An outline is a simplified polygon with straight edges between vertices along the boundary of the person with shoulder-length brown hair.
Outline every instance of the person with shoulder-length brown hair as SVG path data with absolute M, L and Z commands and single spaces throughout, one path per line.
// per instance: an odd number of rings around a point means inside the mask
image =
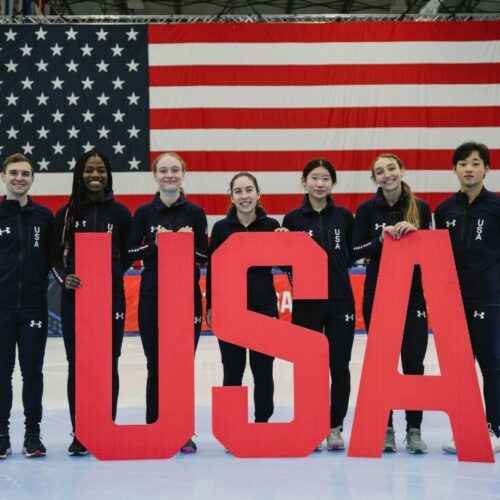
M 231 180 L 229 185 L 230 189 L 231 206 L 226 217 L 215 224 L 211 233 L 210 248 L 210 257 L 233 233 L 246 232 L 272 232 L 279 230 L 280 226 L 278 221 L 268 216 L 260 205 L 260 189 L 256 178 L 248 172 L 242 172 L 235 175 Z M 254 380 L 254 392 L 255 422 L 267 422 L 274 412 L 273 396 L 274 392 L 273 369 L 274 357 L 249 349 L 249 361 Z M 248 294 L 247 298 L 249 310 L 278 319 L 278 313 L 276 295 L 271 267 L 254 267 L 248 271 Z M 219 345 L 223 367 L 223 386 L 241 386 L 246 365 L 247 349 L 243 347 L 219 340 Z M 207 324 L 211 326 L 212 311 L 211 306 L 211 266 L 209 261 L 207 277 Z
M 431 228 L 431 213 L 428 204 L 414 195 L 410 187 L 403 179 L 405 172 L 404 165 L 399 157 L 391 153 L 378 155 L 371 167 L 371 178 L 378 187 L 376 195 L 363 203 L 357 208 L 353 234 L 353 255 L 356 260 L 363 258 L 367 260 L 366 276 L 363 299 L 363 316 L 368 333 L 370 323 L 383 243 L 387 236 L 398 239 L 413 231 Z M 428 331 L 426 307 L 422 287 L 420 270 L 418 266 L 414 272 L 401 351 L 403 374 L 423 375 L 424 371 L 423 362 L 428 344 Z M 421 436 L 422 411 L 406 411 L 406 448 L 409 453 L 414 454 L 427 453 L 427 447 Z M 386 453 L 397 451 L 391 410 L 383 449 Z

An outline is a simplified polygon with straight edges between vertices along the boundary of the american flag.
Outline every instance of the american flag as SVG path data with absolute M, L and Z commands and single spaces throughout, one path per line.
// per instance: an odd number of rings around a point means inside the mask
M 278 217 L 301 202 L 300 170 L 309 159 L 319 156 L 330 158 L 338 170 L 339 181 L 333 193 L 338 203 L 354 211 L 358 203 L 374 194 L 369 172 L 371 162 L 380 151 L 398 153 L 407 167 L 407 180 L 417 194 L 435 205 L 458 188 L 449 164 L 453 149 L 462 142 L 471 139 L 486 143 L 492 149 L 492 167 L 500 165 L 500 21 L 440 22 L 369 22 L 335 23 L 213 23 L 129 25 L 13 25 L 0 27 L 0 147 L 2 156 L 22 150 L 38 163 L 34 194 L 54 208 L 63 203 L 71 189 L 71 171 L 76 157 L 91 147 L 109 154 L 113 165 L 116 195 L 133 209 L 150 198 L 155 188 L 149 168 L 152 159 L 163 150 L 178 151 L 188 163 L 185 187 L 189 199 L 205 207 L 211 224 L 226 212 L 228 181 L 234 173 L 244 170 L 254 172 L 261 184 L 265 209 Z M 493 170 L 487 175 L 487 188 L 500 192 L 500 172 Z

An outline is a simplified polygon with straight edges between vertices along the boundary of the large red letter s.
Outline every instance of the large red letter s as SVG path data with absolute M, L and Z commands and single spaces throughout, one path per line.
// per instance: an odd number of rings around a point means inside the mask
M 443 410 L 449 415 L 456 443 L 458 458 L 465 461 L 494 462 L 485 419 L 456 271 L 449 236 L 446 231 L 417 231 L 398 241 L 387 238 L 384 245 L 378 278 L 373 317 L 371 322 L 349 450 L 349 456 L 378 457 L 381 453 L 383 440 L 390 409 L 423 410 Z M 414 265 L 420 265 L 427 308 L 431 318 L 441 375 L 435 376 L 401 375 L 398 371 L 398 363 Z
M 323 250 L 309 237 L 301 233 L 238 233 L 232 235 L 212 256 L 212 299 L 214 332 L 220 339 L 289 361 L 294 363 L 294 419 L 289 423 L 248 423 L 247 410 L 247 387 L 213 388 L 213 433 L 226 448 L 238 457 L 298 457 L 308 455 L 327 434 L 329 427 L 329 378 L 327 341 L 323 336 L 309 330 L 261 315 L 247 310 L 247 271 L 249 267 L 258 266 L 289 265 L 293 267 L 293 293 L 295 299 L 319 299 L 327 297 L 327 257 Z
M 164 458 L 172 457 L 194 432 L 194 362 L 193 237 L 193 233 L 163 233 L 159 235 L 158 261 L 159 339 L 158 351 L 159 363 L 159 417 L 155 423 L 147 425 L 117 425 L 112 421 L 111 402 L 112 317 L 111 290 L 111 234 L 77 233 L 76 238 L 76 273 L 81 276 L 84 284 L 76 293 L 76 432 L 78 437 L 95 457 L 102 460 Z

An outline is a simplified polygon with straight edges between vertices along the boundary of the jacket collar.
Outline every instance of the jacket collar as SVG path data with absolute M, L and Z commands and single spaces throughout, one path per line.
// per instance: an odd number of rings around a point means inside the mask
M 113 200 L 114 194 L 113 196 L 113 191 L 108 191 L 110 192 L 106 193 L 105 197 L 100 200 L 99 199 L 96 203 L 87 198 L 84 198 L 82 205 L 86 205 L 99 204 L 106 203 L 112 200 Z
M 163 202 L 160 197 L 160 193 L 158 191 L 155 195 L 153 202 L 155 209 L 159 212 L 166 210 L 169 208 L 181 206 L 185 204 L 186 202 L 185 196 L 183 192 L 181 191 L 179 196 L 175 202 L 169 207 L 163 203 Z
M 458 202 L 461 203 L 465 204 L 469 204 L 468 199 L 468 197 L 466 193 L 459 191 L 454 195 Z M 473 200 L 472 204 L 474 204 L 484 198 L 490 192 L 483 186 L 477 197 Z
M 400 196 L 394 205 L 391 207 L 388 203 L 383 194 L 383 190 L 379 187 L 377 190 L 375 197 L 375 202 L 378 206 L 390 208 L 392 209 L 400 207 L 403 203 L 405 203 L 408 197 L 408 195 L 403 189 Z
M 229 210 L 227 214 L 227 220 L 233 224 L 240 225 L 242 225 L 237 216 L 237 211 L 233 204 Z M 256 210 L 256 218 L 250 225 L 255 223 L 257 221 L 262 219 L 266 217 L 267 215 L 263 208 L 257 205 Z
M 19 212 L 32 212 L 34 209 L 34 203 L 31 197 L 28 194 L 28 200 L 27 204 L 22 208 L 18 200 L 8 200 L 6 196 L 3 197 L 2 204 L 6 209 L 12 212 L 18 213 Z
M 309 200 L 309 196 L 306 194 L 304 197 L 302 204 L 302 208 L 305 213 L 311 213 L 315 212 L 318 213 L 312 206 Z M 329 194 L 326 198 L 326 206 L 320 211 L 323 212 L 329 210 L 335 207 L 335 203 L 333 199 Z

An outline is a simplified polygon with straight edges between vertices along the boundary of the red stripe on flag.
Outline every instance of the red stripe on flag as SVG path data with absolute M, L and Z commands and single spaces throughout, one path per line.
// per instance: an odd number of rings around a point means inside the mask
M 152 129 L 272 129 L 341 128 L 409 127 L 500 127 L 500 106 L 480 107 L 411 107 L 327 108 L 298 108 L 278 109 L 268 108 L 260 109 L 210 108 L 154 109 L 150 110 L 150 125 Z
M 268 65 L 264 66 L 258 65 L 151 66 L 149 72 L 150 86 L 229 86 L 233 85 L 250 86 L 279 86 L 292 84 L 296 86 L 353 85 L 384 84 L 483 84 L 500 82 L 500 63 L 479 63 L 475 64 L 409 64 L 393 65 L 389 64 L 369 65 Z
M 64 204 L 68 203 L 69 199 L 69 193 L 68 196 L 54 195 L 46 195 L 42 196 L 36 195 L 32 196 L 34 201 L 43 205 L 47 207 L 55 214 Z
M 496 40 L 500 38 L 500 21 L 410 22 L 390 22 L 302 23 L 222 23 L 214 25 L 214 23 L 171 24 L 167 25 L 153 24 L 148 25 L 149 43 L 247 43 L 265 43 L 294 42 L 298 43 L 317 42 L 358 42 L 445 41 Z
M 335 151 L 279 151 L 275 152 L 241 151 L 232 152 L 216 151 L 212 152 L 190 151 L 178 151 L 186 163 L 188 171 L 248 171 L 252 172 L 267 171 L 296 171 L 299 176 L 304 165 L 313 158 L 322 157 L 329 159 L 338 170 L 365 170 L 369 172 L 372 163 L 378 154 L 389 152 L 385 150 Z M 407 169 L 426 170 L 447 170 L 452 168 L 451 161 L 453 150 L 399 150 L 395 149 L 390 151 L 402 159 Z M 500 166 L 500 149 L 492 149 L 491 154 L 491 167 Z M 151 152 L 151 163 L 161 152 Z

